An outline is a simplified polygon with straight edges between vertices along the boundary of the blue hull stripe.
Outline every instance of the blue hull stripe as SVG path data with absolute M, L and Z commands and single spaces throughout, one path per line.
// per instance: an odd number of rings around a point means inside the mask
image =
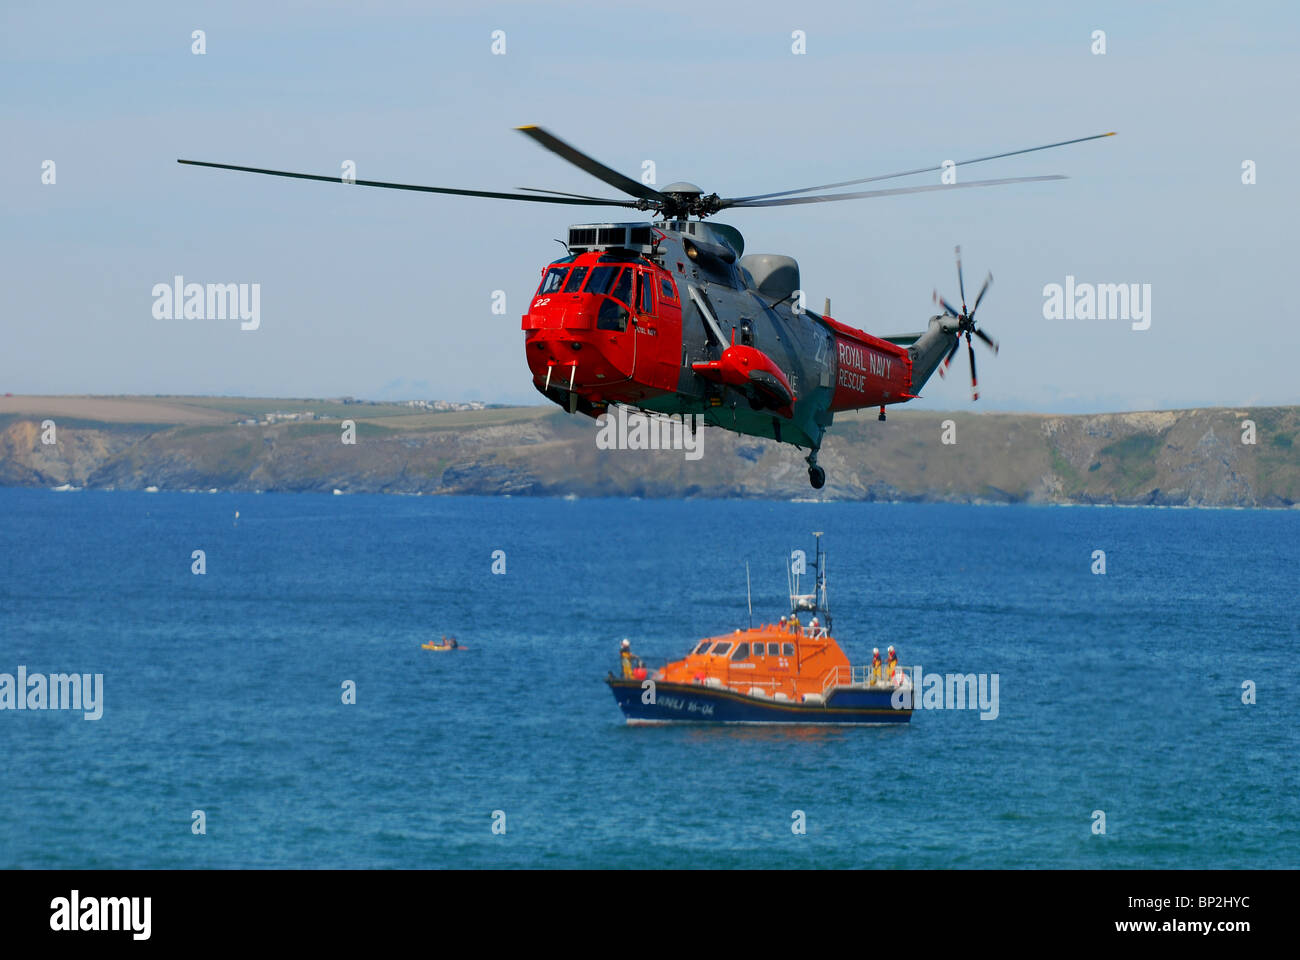
M 661 682 L 655 684 L 655 704 L 642 703 L 642 681 L 610 679 L 608 683 L 620 708 L 629 722 L 761 723 L 812 724 L 868 724 L 905 723 L 910 720 L 912 709 L 895 709 L 891 704 L 892 691 L 842 690 L 833 692 L 825 705 L 783 702 L 748 696 L 732 690 Z

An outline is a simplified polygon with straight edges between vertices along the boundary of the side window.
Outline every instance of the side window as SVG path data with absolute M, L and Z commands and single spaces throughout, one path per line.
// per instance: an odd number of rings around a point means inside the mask
M 573 293 L 578 291 L 589 270 L 587 266 L 581 266 L 574 268 L 568 280 L 564 285 L 563 292 L 568 293 Z
M 750 654 L 750 645 L 747 643 L 740 643 L 732 654 L 732 659 L 742 660 L 748 658 Z
M 653 284 L 653 279 L 649 274 L 638 272 L 638 284 L 640 288 L 640 312 L 644 314 L 653 314 L 654 310 L 653 305 L 653 296 L 652 292 Z
M 673 283 L 670 277 L 660 277 L 660 293 L 663 299 L 673 301 L 677 299 Z
M 788 657 L 793 657 L 795 654 L 795 644 L 788 642 L 783 644 L 783 650 L 782 655 Z
M 780 644 L 776 642 L 769 642 L 767 645 L 767 656 L 779 656 L 780 650 Z
M 552 266 L 547 271 L 538 290 L 537 296 L 552 293 L 559 290 L 569 269 L 568 267 Z
M 733 645 L 729 642 L 718 642 L 712 650 L 711 653 L 716 656 L 725 656 Z

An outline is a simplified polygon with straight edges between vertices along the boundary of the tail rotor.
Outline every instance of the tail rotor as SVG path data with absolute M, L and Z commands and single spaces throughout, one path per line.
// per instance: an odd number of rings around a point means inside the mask
M 972 306 L 967 309 L 960 245 L 955 249 L 961 301 L 961 311 L 957 310 L 934 290 L 934 302 L 939 305 L 946 315 L 957 321 L 957 337 L 939 367 L 940 376 L 945 376 L 964 338 L 967 346 L 971 373 L 972 399 L 979 400 L 975 355 L 971 336 L 978 338 L 996 354 L 999 350 L 998 342 L 975 325 L 975 315 L 991 284 L 992 278 L 991 271 L 987 276 Z

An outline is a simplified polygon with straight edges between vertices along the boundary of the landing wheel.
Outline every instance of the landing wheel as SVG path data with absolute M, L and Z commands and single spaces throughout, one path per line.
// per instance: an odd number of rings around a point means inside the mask
M 814 489 L 820 489 L 824 486 L 826 477 L 824 469 L 819 466 L 812 466 L 809 470 L 809 479 L 811 484 Z

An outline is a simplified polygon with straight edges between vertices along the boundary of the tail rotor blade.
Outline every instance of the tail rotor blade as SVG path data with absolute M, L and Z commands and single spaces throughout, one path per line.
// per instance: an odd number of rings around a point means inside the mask
M 992 276 L 990 271 L 980 291 L 970 312 L 970 317 L 973 319 L 978 308 L 988 289 L 991 284 Z
M 972 400 L 979 400 L 979 395 L 977 383 L 976 364 L 975 354 L 971 343 L 969 337 L 967 337 L 967 343 L 971 372 Z
M 950 350 L 941 363 L 939 370 L 941 377 L 945 377 L 947 369 L 951 364 L 952 360 L 960 345 L 961 339 L 959 335 L 955 340 Z
M 966 313 L 966 299 L 964 291 L 964 281 L 961 257 L 961 249 L 958 245 L 955 249 L 956 259 L 959 278 L 959 286 L 963 313 Z
M 999 352 L 999 345 L 997 341 L 978 328 L 973 330 L 973 333 L 992 349 L 995 355 Z
M 958 318 L 958 313 L 942 298 L 938 295 L 936 290 L 933 295 L 934 301 L 942 307 L 946 314 L 954 318 Z

